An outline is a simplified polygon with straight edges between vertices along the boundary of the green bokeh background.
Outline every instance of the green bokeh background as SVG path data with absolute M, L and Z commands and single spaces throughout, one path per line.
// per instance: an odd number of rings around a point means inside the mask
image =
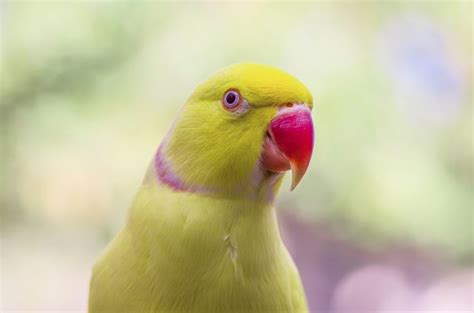
M 95 258 L 123 223 L 127 209 L 158 145 L 193 88 L 218 68 L 237 62 L 249 61 L 274 65 L 292 73 L 307 85 L 315 99 L 316 146 L 315 157 L 305 178 L 294 192 L 289 193 L 289 178 L 285 181 L 277 206 L 283 220 L 297 221 L 310 230 L 323 230 L 325 235 L 371 253 L 384 254 L 394 246 L 423 251 L 428 260 L 442 264 L 443 271 L 453 269 L 473 269 L 473 148 L 472 53 L 473 19 L 471 2 L 282 2 L 182 3 L 160 2 L 54 2 L 12 1 L 0 3 L 1 26 L 1 173 L 2 302 L 4 310 L 85 310 L 90 269 Z M 296 258 L 304 280 L 312 274 L 312 264 Z M 292 245 L 311 248 L 321 237 L 314 235 Z M 293 229 L 283 222 L 284 233 L 290 245 Z M 426 63 L 436 69 L 431 72 L 417 65 Z M 416 52 L 407 56 L 403 53 L 406 46 Z M 308 295 L 311 307 L 316 308 L 313 295 Z M 407 57 L 413 66 L 405 66 Z

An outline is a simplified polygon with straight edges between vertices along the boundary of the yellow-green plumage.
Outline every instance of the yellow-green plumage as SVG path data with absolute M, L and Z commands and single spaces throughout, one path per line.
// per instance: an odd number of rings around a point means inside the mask
M 163 154 L 174 174 L 188 186 L 198 186 L 196 191 L 175 190 L 157 179 L 155 159 L 129 211 L 126 224 L 96 263 L 90 287 L 89 313 L 113 312 L 307 312 L 305 297 L 297 270 L 280 237 L 273 204 L 273 195 L 280 185 L 282 176 L 271 177 L 259 171 L 258 164 L 264 135 L 268 124 L 277 111 L 276 105 L 287 102 L 299 102 L 312 103 L 311 95 L 299 81 L 282 71 L 266 66 L 251 64 L 242 64 L 229 67 L 217 73 L 195 91 L 186 104 L 162 146 Z M 250 106 L 244 115 L 228 114 L 220 104 L 222 94 L 229 88 L 238 88 Z

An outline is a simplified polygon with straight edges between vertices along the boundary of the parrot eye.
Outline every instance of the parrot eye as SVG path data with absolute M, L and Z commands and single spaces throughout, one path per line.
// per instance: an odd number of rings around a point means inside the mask
M 222 99 L 222 103 L 225 109 L 232 111 L 236 110 L 239 106 L 241 103 L 241 99 L 242 101 L 240 94 L 237 90 L 229 89 L 224 95 Z

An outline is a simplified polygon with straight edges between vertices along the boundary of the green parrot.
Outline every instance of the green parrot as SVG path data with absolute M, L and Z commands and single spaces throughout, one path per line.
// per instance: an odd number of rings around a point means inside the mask
M 313 150 L 314 132 L 311 114 L 312 96 L 306 87 L 294 77 L 276 68 L 265 65 L 245 63 L 229 66 L 217 72 L 195 89 L 156 152 L 143 182 L 131 206 L 126 223 L 96 262 L 90 284 L 89 313 L 118 312 L 142 313 L 197 312 L 243 312 L 308 312 L 307 305 L 299 273 L 280 236 L 274 206 L 274 200 L 285 172 L 292 170 L 292 190 L 299 183 L 308 167 Z

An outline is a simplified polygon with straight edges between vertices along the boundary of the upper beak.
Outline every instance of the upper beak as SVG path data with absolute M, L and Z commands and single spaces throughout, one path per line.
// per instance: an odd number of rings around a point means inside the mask
M 268 132 L 280 155 L 276 158 L 281 158 L 278 172 L 285 168 L 280 165 L 285 158 L 292 170 L 292 180 L 291 191 L 296 187 L 303 177 L 309 165 L 312 154 L 314 142 L 314 128 L 310 110 L 304 105 L 297 105 L 289 108 L 285 108 L 279 111 L 275 117 L 270 123 L 268 127 Z M 272 167 L 271 156 L 264 156 L 264 166 L 266 161 Z

